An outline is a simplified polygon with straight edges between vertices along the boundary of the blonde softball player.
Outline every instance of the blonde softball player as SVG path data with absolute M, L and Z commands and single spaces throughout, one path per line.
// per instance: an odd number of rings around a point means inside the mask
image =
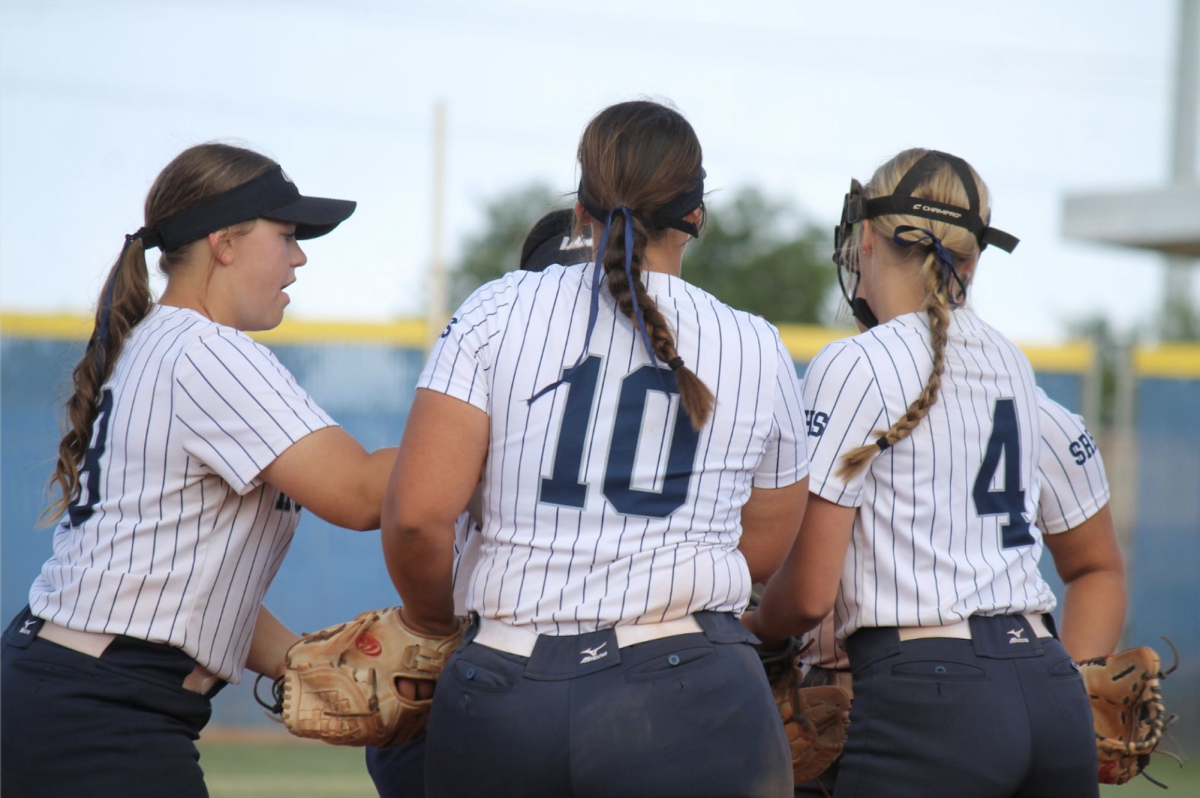
M 800 534 L 784 566 L 766 587 L 761 608 L 746 622 L 766 640 L 813 628 L 832 610 L 838 639 L 844 640 L 855 682 L 851 732 L 838 775 L 837 796 L 1096 795 L 1096 757 L 1088 700 L 1073 662 L 1048 620 L 1055 598 L 1037 570 L 1042 548 L 1048 546 L 1067 587 L 1063 632 L 1077 656 L 1110 652 L 1119 635 L 1124 607 L 1123 568 L 1115 536 L 1076 529 L 1046 537 L 1037 526 L 1042 439 L 1034 372 L 1020 350 L 963 304 L 980 252 L 989 244 L 1011 251 L 1017 239 L 991 227 L 987 188 L 968 164 L 953 155 L 920 149 L 902 152 L 879 168 L 867 185 L 851 184 L 837 238 L 839 267 L 853 280 L 846 294 L 867 332 L 827 346 L 811 363 L 804 382 L 805 403 L 822 429 L 810 445 L 812 495 Z
M 1048 547 L 1056 545 L 1054 536 L 1075 529 L 1077 537 L 1106 539 L 1114 535 L 1113 519 L 1109 506 L 1110 493 L 1102 457 L 1082 417 L 1069 411 L 1037 388 L 1037 396 L 1042 447 L 1038 470 L 1040 485 L 1037 526 L 1046 537 Z M 849 659 L 844 648 L 836 643 L 834 618 L 830 615 L 815 629 L 805 634 L 800 644 L 808 644 L 801 658 L 804 671 L 803 685 L 837 684 L 852 692 L 853 688 Z M 1078 622 L 1069 621 L 1062 638 L 1064 646 L 1076 662 L 1111 652 L 1116 640 L 1076 640 L 1074 634 L 1084 631 Z M 836 763 L 818 779 L 797 790 L 795 794 L 817 798 L 831 792 L 836 781 L 838 767 Z

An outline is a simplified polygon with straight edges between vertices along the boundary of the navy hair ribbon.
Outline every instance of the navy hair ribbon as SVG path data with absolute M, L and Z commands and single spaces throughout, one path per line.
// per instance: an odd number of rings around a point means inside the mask
M 943 284 L 949 288 L 951 278 L 958 284 L 959 290 L 957 300 L 952 291 L 948 291 L 951 307 L 957 307 L 962 304 L 965 297 L 966 289 L 954 266 L 954 256 L 944 246 L 941 241 L 931 230 L 907 225 L 901 225 L 896 228 L 893 234 L 893 242 L 902 247 L 908 247 L 916 245 L 922 245 L 931 250 L 935 258 L 941 266 L 941 275 Z M 902 238 L 903 233 L 919 232 L 924 235 L 914 239 Z
M 625 221 L 625 255 L 624 270 L 630 289 L 636 324 L 644 346 L 650 358 L 652 365 L 657 366 L 657 361 L 633 285 L 632 264 L 634 235 L 633 212 L 626 206 L 622 205 L 609 210 L 606 215 L 594 266 L 590 296 L 589 313 L 584 342 L 582 350 L 575 363 L 563 373 L 562 377 L 539 391 L 527 401 L 531 403 L 561 385 L 581 365 L 587 354 L 598 315 L 599 298 L 601 278 L 604 272 L 603 265 L 608 241 L 612 226 L 614 214 L 621 213 Z

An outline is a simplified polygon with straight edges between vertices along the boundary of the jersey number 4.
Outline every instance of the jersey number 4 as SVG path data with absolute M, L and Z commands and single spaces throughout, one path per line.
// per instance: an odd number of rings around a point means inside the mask
M 1010 399 L 997 399 L 994 409 L 993 428 L 980 469 L 974 482 L 973 497 L 977 514 L 981 517 L 999 515 L 1008 516 L 1000 526 L 1003 548 L 1013 548 L 1035 544 L 1025 516 L 1025 490 L 1021 488 L 1020 471 L 1021 458 L 1019 429 L 1014 401 Z M 1003 485 L 999 490 L 993 490 L 991 486 L 1004 458 Z
M 665 518 L 684 504 L 687 498 L 699 437 L 682 408 L 678 406 L 669 439 L 661 443 L 667 448 L 666 471 L 660 492 L 633 488 L 633 473 L 642 431 L 642 422 L 650 391 L 679 395 L 673 372 L 646 364 L 622 378 L 617 413 L 610 440 L 602 493 L 619 513 L 644 517 Z M 602 358 L 591 355 L 564 380 L 569 388 L 554 458 L 552 476 L 541 481 L 540 502 L 582 509 L 586 503 L 588 486 L 581 478 L 586 436 L 594 404 Z
M 112 391 L 105 389 L 102 393 L 98 412 L 92 426 L 93 434 L 80 471 L 80 495 L 68 508 L 68 514 L 73 527 L 79 526 L 90 518 L 100 498 L 100 460 L 105 451 L 109 422 L 113 405 Z

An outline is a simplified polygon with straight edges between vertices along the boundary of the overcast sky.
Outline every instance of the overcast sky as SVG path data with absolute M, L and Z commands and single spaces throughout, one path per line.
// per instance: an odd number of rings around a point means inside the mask
M 1161 301 L 1163 266 L 1156 256 L 1069 240 L 1060 235 L 1062 198 L 1072 192 L 1149 187 L 1166 182 L 1178 10 L 1175 0 L 1020 0 L 992 3 L 875 0 L 839 3 L 616 0 L 588 5 L 532 0 L 342 0 L 174 0 L 2 0 L 0 11 L 0 307 L 6 310 L 87 310 L 126 234 L 140 227 L 144 194 L 162 166 L 187 145 L 215 139 L 244 143 L 277 159 L 305 193 L 358 200 L 359 211 L 334 234 L 305 246 L 310 258 L 291 293 L 295 317 L 375 319 L 422 315 L 431 253 L 433 107 L 441 99 L 448 107 L 446 241 L 449 258 L 480 224 L 485 201 L 535 179 L 567 192 L 576 184 L 574 149 L 588 118 L 608 103 L 643 96 L 670 98 L 691 121 L 704 145 L 709 189 L 727 194 L 749 184 L 791 201 L 816 223 L 833 226 L 850 177 L 866 179 L 880 162 L 910 145 L 944 149 L 969 159 L 992 187 L 995 225 L 1023 239 L 1014 256 L 990 250 L 981 262 L 972 300 L 981 315 L 1019 341 L 1058 341 L 1071 319 L 1100 313 L 1125 330 L 1151 317 Z

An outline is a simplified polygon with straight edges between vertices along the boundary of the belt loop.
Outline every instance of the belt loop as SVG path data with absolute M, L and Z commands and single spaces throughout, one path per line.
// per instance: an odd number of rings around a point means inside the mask
M 706 637 L 710 642 L 718 644 L 728 644 L 747 643 L 753 645 L 759 643 L 758 639 L 735 617 L 730 613 L 706 611 L 701 611 L 693 614 Z
M 894 627 L 862 627 L 846 640 L 846 650 L 850 660 L 852 672 L 856 677 L 869 667 L 879 661 L 901 653 L 901 643 L 898 630 Z

